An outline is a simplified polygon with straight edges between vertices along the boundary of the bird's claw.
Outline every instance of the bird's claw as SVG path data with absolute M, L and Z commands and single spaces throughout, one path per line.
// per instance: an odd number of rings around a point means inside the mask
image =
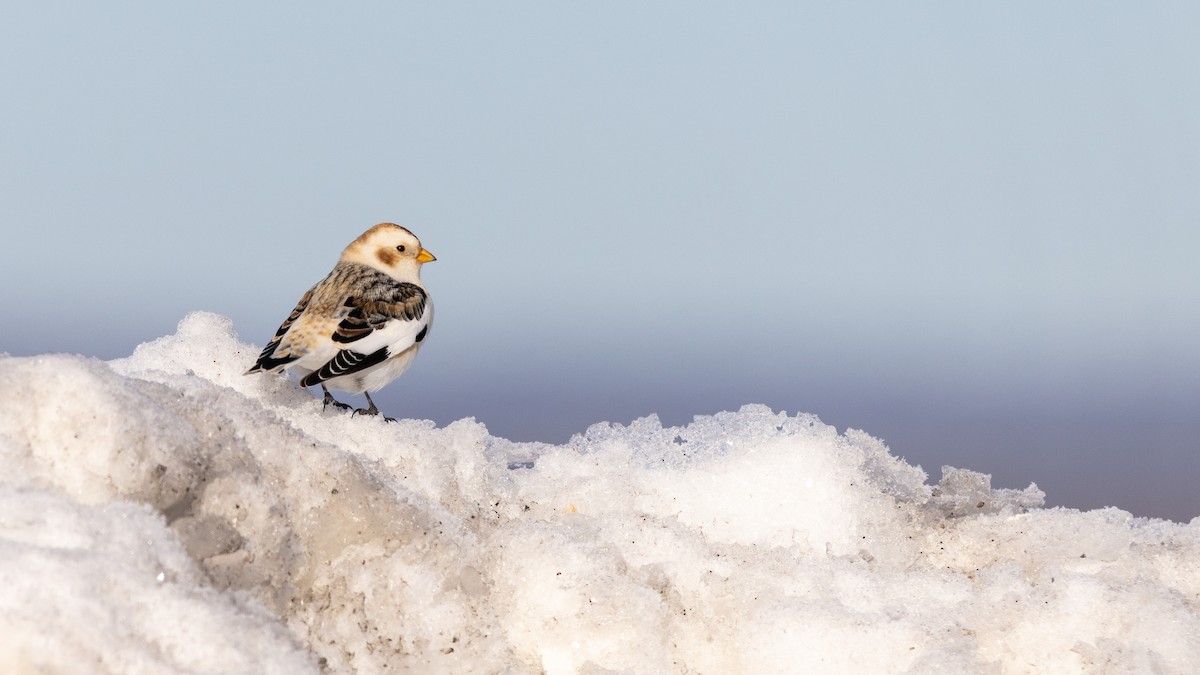
M 365 409 L 360 408 L 353 411 L 352 416 L 362 415 L 367 416 L 380 416 L 387 422 L 397 422 L 397 419 L 381 415 L 377 408 L 372 407 Z

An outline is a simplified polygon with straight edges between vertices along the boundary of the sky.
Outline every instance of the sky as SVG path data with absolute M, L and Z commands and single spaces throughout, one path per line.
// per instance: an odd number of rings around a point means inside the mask
M 412 370 L 374 398 L 387 414 L 448 422 L 470 415 L 509 439 L 560 442 L 596 423 L 658 414 L 667 425 L 749 403 L 814 414 L 839 428 L 863 428 L 936 477 L 944 463 L 990 473 L 999 488 L 1039 484 L 1051 505 L 1124 508 L 1138 515 L 1189 519 L 1200 514 L 1200 270 L 1200 44 L 1200 8 L 1184 3 L 853 4 L 498 3 L 315 5 L 260 3 L 6 3 L 0 14 L 0 229 L 0 351 L 19 356 L 61 351 L 110 359 L 167 333 L 191 310 L 229 315 L 243 340 L 264 344 L 306 289 L 326 274 L 345 245 L 377 221 L 408 225 L 439 258 L 422 272 L 438 312 L 431 335 Z

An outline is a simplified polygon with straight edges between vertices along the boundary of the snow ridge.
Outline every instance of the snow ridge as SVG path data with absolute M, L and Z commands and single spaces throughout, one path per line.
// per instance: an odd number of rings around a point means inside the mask
M 839 433 L 810 414 L 789 415 L 753 405 L 665 429 L 653 415 L 626 425 L 597 424 L 560 446 L 506 441 L 469 418 L 439 429 L 431 421 L 355 419 L 329 410 L 284 377 L 242 377 L 259 350 L 238 340 L 228 319 L 199 311 L 184 318 L 176 334 L 139 346 L 129 358 L 106 362 L 66 355 L 0 358 L 0 664 L 5 672 L 83 671 L 121 673 L 200 672 L 631 672 L 1195 672 L 1200 665 L 1200 525 L 1140 519 L 1118 510 L 1043 509 L 1040 490 L 991 490 L 988 476 L 947 466 L 938 485 L 862 431 Z

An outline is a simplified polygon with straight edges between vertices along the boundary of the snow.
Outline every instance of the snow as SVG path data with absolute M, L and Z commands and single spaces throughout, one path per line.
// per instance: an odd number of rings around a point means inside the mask
M 946 673 L 1199 672 L 1200 659 L 1200 519 L 1187 524 L 1135 518 L 1120 510 L 1043 509 L 1040 490 L 992 490 L 987 475 L 947 467 L 936 485 L 865 432 L 840 433 L 808 414 L 790 415 L 754 405 L 665 429 L 653 415 L 627 425 L 598 423 L 562 446 L 507 442 L 469 418 L 439 429 L 429 421 L 364 419 L 334 412 L 284 377 L 242 376 L 259 348 L 239 342 L 227 318 L 198 312 L 183 319 L 176 334 L 139 346 L 129 358 L 105 362 L 72 355 L 0 359 L 0 672 L 192 673 L 417 672 L 497 673 L 888 672 Z

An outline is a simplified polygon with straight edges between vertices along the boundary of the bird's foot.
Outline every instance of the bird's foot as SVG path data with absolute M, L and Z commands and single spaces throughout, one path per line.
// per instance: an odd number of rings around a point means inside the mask
M 355 409 L 351 416 L 361 415 L 366 416 L 380 416 L 387 422 L 394 422 L 398 421 L 394 418 L 383 416 L 373 404 L 370 408 L 362 409 L 364 408 Z
M 331 405 L 337 409 L 342 411 L 351 409 L 351 406 L 340 402 L 333 398 L 327 390 L 324 395 L 323 404 L 323 411 Z
M 352 416 L 356 415 L 373 416 L 380 416 L 380 412 L 368 393 L 364 392 L 364 395 L 369 403 L 369 407 L 365 409 L 359 409 L 355 410 Z M 396 422 L 394 418 L 383 416 L 383 419 L 387 422 Z

